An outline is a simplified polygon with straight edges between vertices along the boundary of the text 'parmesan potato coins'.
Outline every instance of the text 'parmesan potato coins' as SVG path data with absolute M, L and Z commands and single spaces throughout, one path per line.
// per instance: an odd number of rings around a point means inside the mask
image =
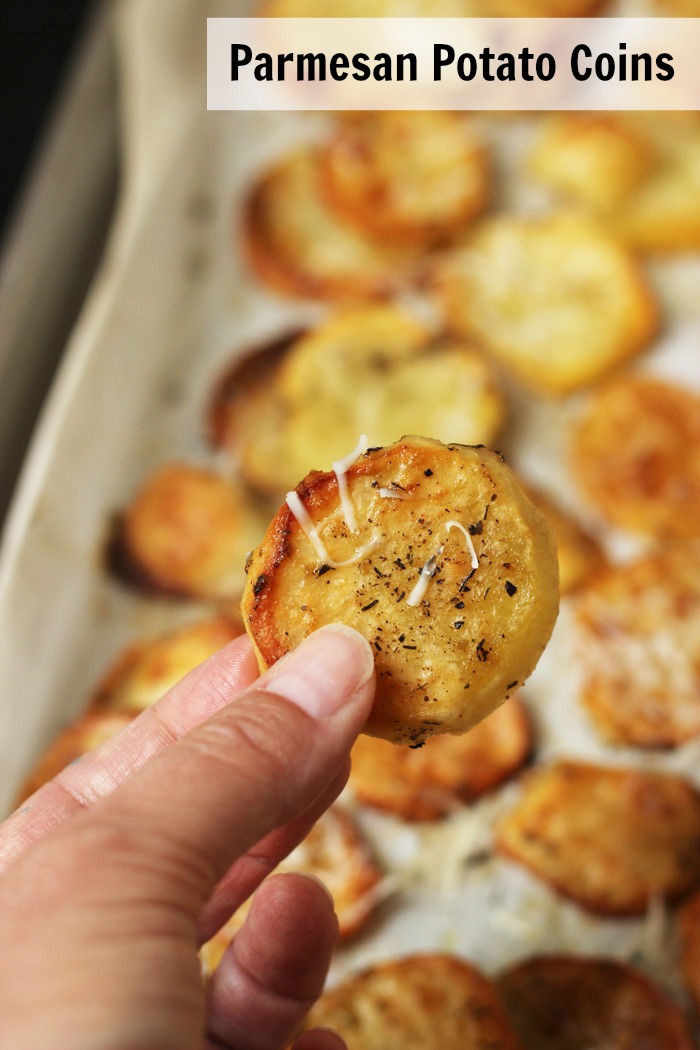
M 243 633 L 242 625 L 228 618 L 216 617 L 184 626 L 153 639 L 135 642 L 124 650 L 109 669 L 95 691 L 92 704 L 95 710 L 122 710 L 138 712 L 150 707 L 187 674 L 228 643 Z
M 308 1016 L 304 1028 L 329 1027 L 337 1030 L 350 1050 L 493 1050 L 523 1050 L 506 1015 L 494 984 L 468 963 L 446 954 L 411 956 L 378 964 L 348 979 L 323 995 Z
M 527 959 L 504 972 L 496 982 L 507 1012 L 523 1042 L 525 1050 L 676 1050 L 693 1050 L 693 1042 L 687 1022 L 680 1007 L 668 993 L 642 973 L 626 963 L 611 959 L 577 957 L 572 955 L 547 955 Z
M 354 119 L 341 121 L 321 156 L 321 172 L 329 202 L 338 213 L 372 237 L 384 243 L 429 246 L 451 239 L 487 205 L 490 189 L 490 177 L 486 149 L 470 123 L 456 112 L 418 112 L 359 113 Z
M 121 517 L 112 553 L 112 563 L 116 573 L 138 588 L 155 593 L 208 600 L 232 600 L 241 594 L 247 553 L 258 542 L 263 531 L 259 514 L 244 489 L 240 485 L 209 470 L 185 464 L 172 464 L 159 469 L 145 482 Z
M 294 296 L 345 301 L 385 298 L 396 292 L 413 278 L 413 260 L 405 248 L 399 249 L 373 241 L 334 212 L 323 197 L 318 150 L 304 147 L 285 157 L 263 174 L 251 193 L 244 219 L 244 244 L 248 259 L 256 276 L 274 290 Z
M 545 394 L 564 395 L 591 383 L 648 347 L 659 327 L 659 310 L 652 290 L 636 262 L 623 246 L 600 225 L 583 217 L 562 213 L 533 218 L 504 214 L 483 222 L 466 246 L 446 256 L 435 270 L 435 290 L 452 330 L 482 343 L 493 356 L 530 387 Z
M 672 901 L 681 898 L 700 883 L 700 795 L 679 776 L 643 770 L 610 768 L 563 760 L 525 775 L 523 796 L 498 827 L 496 840 L 501 852 L 524 865 L 559 892 L 594 913 L 609 915 L 631 915 L 644 913 L 653 899 L 662 898 Z
M 464 735 L 432 737 L 419 750 L 362 734 L 353 747 L 350 786 L 358 801 L 412 821 L 434 820 L 446 815 L 465 803 L 471 802 L 495 788 L 517 772 L 528 758 L 532 747 L 532 731 L 524 705 L 517 694 Z
M 91 712 L 77 719 L 58 734 L 54 740 L 42 755 L 22 785 L 17 796 L 16 805 L 19 805 L 32 794 L 56 776 L 72 762 L 105 743 L 127 726 L 135 716 L 135 712 L 125 711 Z
M 243 621 L 254 643 L 261 669 L 270 666 L 323 624 L 341 622 L 355 628 L 369 640 L 375 651 L 378 684 L 375 703 L 365 731 L 396 742 L 419 743 L 436 732 L 463 733 L 492 711 L 528 678 L 549 638 L 558 612 L 557 556 L 553 534 L 544 516 L 529 502 L 500 455 L 478 447 L 447 445 L 428 438 L 406 437 L 392 445 L 360 452 L 338 472 L 312 472 L 288 497 L 250 561 L 242 604 Z
M 700 734 L 700 540 L 666 545 L 661 550 L 630 563 L 609 568 L 581 593 L 576 604 L 576 622 L 583 678 L 582 699 L 600 732 L 609 742 L 640 747 L 674 747 Z
M 671 383 L 640 374 L 619 377 L 595 390 L 575 428 L 572 443 L 572 464 L 574 476 L 584 494 L 599 513 L 612 524 L 663 540 L 700 536 L 700 395 Z
M 339 937 L 346 938 L 357 932 L 369 917 L 381 895 L 380 885 L 382 874 L 359 827 L 347 810 L 335 804 L 321 816 L 304 840 L 275 868 L 275 872 L 300 872 L 313 875 L 322 880 L 332 895 L 339 924 Z M 200 957 L 205 974 L 210 974 L 216 969 L 226 948 L 242 925 L 251 903 L 247 901 L 215 936 L 201 948 Z

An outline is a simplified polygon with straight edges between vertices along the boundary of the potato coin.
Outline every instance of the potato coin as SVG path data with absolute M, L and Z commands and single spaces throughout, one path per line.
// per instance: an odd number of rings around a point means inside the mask
M 494 984 L 468 963 L 446 954 L 412 956 L 379 964 L 350 978 L 324 995 L 309 1014 L 305 1027 L 330 1027 L 336 1029 L 345 1041 L 349 1050 L 492 1050 L 521 1050 L 521 1045 L 507 1018 Z
M 659 326 L 659 310 L 652 291 L 632 256 L 602 226 L 585 218 L 563 213 L 536 218 L 502 215 L 484 222 L 465 247 L 447 256 L 436 271 L 435 286 L 449 325 L 457 332 L 480 342 L 504 365 L 529 386 L 544 393 L 563 395 L 593 382 L 609 370 L 637 355 L 650 344 Z
M 676 1050 L 692 1050 L 693 1044 L 687 1022 L 680 1007 L 663 989 L 629 964 L 611 959 L 585 958 L 568 955 L 548 955 L 527 959 L 504 972 L 497 981 L 506 1009 L 527 1050 Z
M 632 769 L 609 768 L 562 760 L 525 776 L 523 797 L 498 827 L 496 842 L 502 852 L 525 866 L 552 887 L 594 913 L 614 915 L 643 914 L 652 899 L 660 897 L 676 901 L 700 883 L 700 797 L 688 783 L 675 775 Z
M 242 604 L 243 621 L 254 643 L 261 668 L 268 667 L 321 625 L 340 621 L 359 630 L 375 648 L 378 683 L 376 701 L 365 730 L 373 735 L 417 744 L 436 732 L 462 733 L 495 709 L 530 675 L 551 633 L 558 609 L 557 559 L 553 535 L 545 517 L 528 501 L 500 455 L 478 447 L 448 445 L 426 438 L 408 437 L 385 448 L 357 450 L 332 472 L 312 472 L 288 497 L 250 561 Z

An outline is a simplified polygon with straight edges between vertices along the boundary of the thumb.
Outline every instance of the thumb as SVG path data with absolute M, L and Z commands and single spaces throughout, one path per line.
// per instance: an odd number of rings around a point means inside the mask
M 55 1005 L 72 1032 L 80 1031 L 91 989 L 100 989 L 95 1021 L 118 1017 L 138 1023 L 138 1000 L 148 989 L 150 1022 L 158 986 L 166 999 L 180 986 L 198 987 L 194 962 L 196 916 L 233 861 L 273 829 L 297 818 L 311 807 L 346 764 L 351 745 L 366 720 L 372 700 L 374 662 L 369 644 L 350 628 L 333 625 L 316 632 L 217 715 L 150 760 L 116 790 L 85 813 L 76 816 L 28 850 L 5 875 L 0 909 L 6 947 L 0 962 L 0 984 L 13 990 L 12 1012 L 26 1021 L 36 1000 Z M 57 1016 L 47 1008 L 46 1019 L 55 1023 Z

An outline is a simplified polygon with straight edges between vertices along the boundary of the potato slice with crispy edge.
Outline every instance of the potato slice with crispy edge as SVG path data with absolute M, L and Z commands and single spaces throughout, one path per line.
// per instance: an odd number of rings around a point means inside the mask
M 379 900 L 382 873 L 359 826 L 347 810 L 339 805 L 334 805 L 322 815 L 306 837 L 275 869 L 276 873 L 290 871 L 312 874 L 323 881 L 333 897 L 339 924 L 339 936 L 344 939 L 356 933 L 366 922 Z M 247 901 L 215 936 L 202 947 L 200 957 L 206 974 L 212 973 L 218 965 L 225 950 L 241 926 L 249 909 L 251 901 Z
M 500 824 L 495 835 L 497 847 L 567 897 L 594 913 L 609 915 L 643 914 L 652 899 L 661 897 L 672 901 L 681 898 L 700 882 L 700 796 L 687 782 L 675 775 L 642 770 L 601 767 L 571 760 L 562 760 L 526 774 L 522 798 Z
M 259 512 L 241 485 L 210 470 L 183 463 L 173 463 L 158 469 L 145 482 L 117 521 L 109 554 L 110 568 L 124 581 L 148 593 L 217 601 L 233 600 L 241 594 L 246 556 L 263 532 Z
M 412 269 L 415 264 L 404 247 L 400 250 L 376 243 L 346 222 L 329 207 L 323 195 L 318 163 L 318 149 L 309 147 L 300 149 L 286 156 L 261 176 L 252 191 L 245 210 L 243 226 L 243 243 L 249 263 L 259 279 L 276 291 L 296 296 L 344 301 L 386 298 L 414 279 Z
M 359 630 L 375 647 L 378 682 L 376 700 L 365 731 L 398 742 L 418 743 L 437 732 L 462 733 L 491 712 L 531 673 L 550 635 L 558 610 L 557 558 L 553 534 L 544 516 L 528 501 L 500 455 L 478 447 L 448 445 L 426 438 L 406 437 L 388 447 L 368 450 L 345 473 L 350 503 L 341 499 L 336 473 L 311 472 L 290 498 L 297 511 L 285 503 L 273 520 L 260 547 L 251 555 L 242 605 L 244 624 L 254 643 L 261 669 L 268 667 L 321 625 L 341 621 Z M 313 522 L 322 543 L 312 542 L 304 514 Z M 353 532 L 350 509 L 357 521 Z
M 687 1021 L 678 1003 L 663 989 L 638 970 L 623 962 L 612 959 L 558 955 L 535 956 L 513 966 L 500 975 L 496 982 L 506 1009 L 527 1050 L 641 1050 L 693 1050 L 693 1042 Z
M 571 450 L 573 474 L 582 491 L 594 507 L 607 521 L 626 529 L 667 540 L 700 536 L 700 395 L 651 376 L 633 374 L 620 376 L 594 391 L 573 432 Z
M 352 749 L 352 768 L 349 784 L 357 801 L 395 814 L 409 821 L 435 820 L 450 813 L 461 804 L 471 802 L 497 787 L 520 769 L 532 750 L 532 731 L 525 707 L 517 694 L 464 735 L 435 737 L 427 740 L 422 748 L 416 750 L 362 734 Z
M 136 716 L 136 712 L 126 711 L 98 712 L 94 711 L 81 716 L 60 732 L 40 757 L 19 789 L 15 805 L 19 805 L 32 794 L 59 774 L 65 767 L 110 739 L 127 726 Z
M 561 396 L 586 385 L 646 349 L 659 328 L 659 309 L 651 288 L 637 264 L 625 248 L 598 223 L 572 214 L 559 213 L 535 218 L 504 214 L 483 222 L 465 247 L 447 254 L 435 270 L 433 287 L 451 328 L 457 333 L 479 340 L 494 357 L 534 390 Z
M 437 953 L 411 956 L 378 964 L 350 977 L 326 993 L 312 1009 L 304 1025 L 306 1029 L 317 1026 L 335 1028 L 345 1041 L 349 1050 L 481 1050 L 521 1050 L 521 1045 L 506 1015 L 494 983 L 467 962 L 447 954 Z
M 93 710 L 114 711 L 124 710 L 139 712 L 151 706 L 190 671 L 202 663 L 225 645 L 243 633 L 242 624 L 229 617 L 219 616 L 185 625 L 154 638 L 141 639 L 128 646 L 114 661 L 95 690 L 92 701 Z
M 321 154 L 320 169 L 328 201 L 337 213 L 382 243 L 430 246 L 453 239 L 487 204 L 490 192 L 490 175 L 486 148 L 468 120 L 455 112 L 364 112 L 352 120 L 341 121 Z
M 581 593 L 576 604 L 576 621 L 583 678 L 582 699 L 602 735 L 611 743 L 645 747 L 674 747 L 700 734 L 700 540 L 671 545 L 636 561 L 607 569 Z

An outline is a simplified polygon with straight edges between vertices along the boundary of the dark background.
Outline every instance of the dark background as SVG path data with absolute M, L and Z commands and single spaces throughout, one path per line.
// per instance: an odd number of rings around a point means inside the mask
M 8 219 L 22 184 L 27 175 L 31 159 L 45 123 L 50 117 L 51 108 L 82 27 L 94 0 L 0 0 L 0 184 L 0 242 L 6 229 Z

